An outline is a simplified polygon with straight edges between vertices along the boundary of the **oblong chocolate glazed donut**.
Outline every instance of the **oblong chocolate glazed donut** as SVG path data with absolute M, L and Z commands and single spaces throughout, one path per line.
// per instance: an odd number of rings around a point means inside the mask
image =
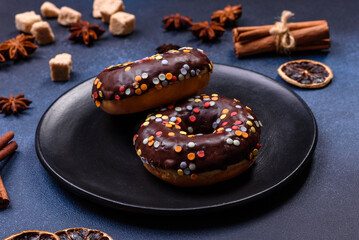
M 250 108 L 243 105 L 237 100 L 221 97 L 216 94 L 208 95 L 203 94 L 184 101 L 176 105 L 169 105 L 149 115 L 138 131 L 133 140 L 137 154 L 141 159 L 146 169 L 159 178 L 165 181 L 178 186 L 201 186 L 215 183 L 235 177 L 250 167 L 255 160 L 261 145 L 259 143 L 262 124 L 253 113 Z
M 178 50 L 171 50 L 163 54 L 157 54 L 148 58 L 136 61 L 109 67 L 100 73 L 95 80 L 92 91 L 92 96 L 96 105 L 108 113 L 113 114 L 124 114 L 133 113 L 165 105 L 197 94 L 203 91 L 208 84 L 213 67 L 213 64 L 202 50 L 189 47 L 185 47 Z

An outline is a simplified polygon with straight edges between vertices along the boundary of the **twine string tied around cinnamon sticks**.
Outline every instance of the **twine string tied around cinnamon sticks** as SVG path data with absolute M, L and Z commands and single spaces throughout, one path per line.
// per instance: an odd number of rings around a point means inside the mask
M 282 13 L 280 22 L 276 22 L 272 28 L 269 31 L 270 34 L 276 37 L 275 43 L 276 51 L 280 53 L 286 53 L 288 52 L 295 47 L 295 43 L 296 43 L 295 39 L 292 35 L 289 30 L 289 27 L 287 26 L 288 20 L 291 17 L 295 15 L 291 11 L 285 10 Z

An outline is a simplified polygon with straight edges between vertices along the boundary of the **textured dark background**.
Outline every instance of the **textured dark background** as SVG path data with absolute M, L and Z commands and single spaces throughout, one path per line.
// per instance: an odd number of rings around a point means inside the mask
M 56 20 L 48 20 L 56 37 L 56 43 L 41 47 L 27 60 L 0 64 L 0 96 L 23 93 L 34 102 L 29 109 L 19 116 L 0 116 L 0 135 L 10 130 L 15 132 L 19 149 L 9 160 L 0 164 L 0 171 L 12 202 L 9 208 L 0 212 L 0 239 L 25 229 L 39 229 L 53 231 L 78 226 L 101 229 L 117 239 L 151 238 L 227 239 L 356 239 L 359 234 L 359 205 L 358 122 L 359 118 L 358 107 L 359 17 L 357 13 L 359 1 L 306 1 L 302 0 L 282 1 L 227 1 L 232 4 L 243 3 L 243 15 L 238 22 L 239 26 L 271 24 L 284 8 L 290 10 L 296 14 L 292 21 L 300 21 L 324 19 L 328 20 L 331 34 L 332 46 L 328 53 L 317 52 L 297 54 L 287 57 L 270 54 L 242 59 L 235 59 L 231 32 L 227 30 L 221 40 L 212 44 L 204 44 L 196 40 L 190 32 L 167 32 L 162 29 L 161 20 L 163 16 L 177 12 L 192 17 L 194 21 L 208 21 L 213 11 L 225 7 L 226 1 L 169 1 L 161 0 L 125 1 L 126 11 L 136 15 L 136 31 L 128 37 L 113 37 L 108 31 L 91 48 L 66 40 L 69 34 L 67 29 L 57 24 Z M 156 47 L 165 42 L 198 47 L 204 50 L 213 62 L 242 67 L 259 72 L 285 84 L 277 75 L 276 70 L 279 65 L 289 60 L 304 58 L 319 60 L 332 67 L 335 76 L 330 86 L 317 90 L 303 90 L 290 86 L 311 108 L 317 120 L 319 132 L 317 148 L 312 163 L 295 183 L 270 197 L 246 207 L 215 215 L 175 217 L 171 218 L 127 214 L 93 204 L 67 191 L 47 173 L 40 163 L 35 152 L 34 139 L 37 123 L 48 106 L 65 91 L 98 73 L 107 66 L 152 55 Z M 0 42 L 18 35 L 14 22 L 14 14 L 34 9 L 39 14 L 42 1 L 2 1 L 0 3 Z M 62 51 L 73 55 L 73 71 L 70 81 L 65 83 L 53 83 L 50 78 L 48 60 Z M 91 18 L 92 1 L 53 1 L 58 7 L 66 5 L 82 12 L 84 19 L 108 29 L 100 20 Z

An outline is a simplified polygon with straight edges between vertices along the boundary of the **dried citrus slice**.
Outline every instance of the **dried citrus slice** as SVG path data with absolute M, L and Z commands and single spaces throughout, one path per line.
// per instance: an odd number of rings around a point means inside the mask
M 60 240 L 60 238 L 55 234 L 50 232 L 34 230 L 27 230 L 29 231 L 24 231 L 13 235 L 6 238 L 3 240 Z
M 329 83 L 333 77 L 332 70 L 326 65 L 320 62 L 315 61 L 311 60 L 306 60 L 297 60 L 288 62 L 281 65 L 277 70 L 279 75 L 287 82 L 296 86 L 303 88 L 318 88 L 323 87 Z
M 56 232 L 56 235 L 60 237 L 60 240 L 109 240 L 114 240 L 109 235 L 105 233 L 98 230 L 89 229 L 85 228 L 71 228 Z

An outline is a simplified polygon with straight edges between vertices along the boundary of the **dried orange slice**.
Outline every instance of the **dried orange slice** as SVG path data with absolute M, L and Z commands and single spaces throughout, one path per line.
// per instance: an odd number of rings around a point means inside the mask
M 306 60 L 297 60 L 288 62 L 281 65 L 277 70 L 279 75 L 287 82 L 296 86 L 303 88 L 319 88 L 323 87 L 329 83 L 333 77 L 332 70 L 326 65 L 320 62 L 315 61 L 311 60 Z
M 29 231 L 24 231 L 13 235 L 6 238 L 3 240 L 60 240 L 60 238 L 55 234 L 50 232 L 34 230 L 27 230 Z
M 105 233 L 98 230 L 89 229 L 85 228 L 71 228 L 56 232 L 56 235 L 59 236 L 60 240 L 109 240 L 114 240 L 109 235 Z

